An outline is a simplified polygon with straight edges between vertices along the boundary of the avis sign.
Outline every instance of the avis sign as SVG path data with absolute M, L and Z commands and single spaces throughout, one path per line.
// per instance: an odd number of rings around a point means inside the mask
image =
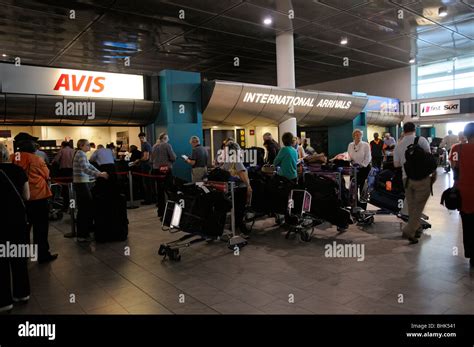
M 90 71 L 24 66 L 17 67 L 9 64 L 0 64 L 0 81 L 1 91 L 5 93 L 13 93 L 68 96 L 123 99 L 144 99 L 143 76 L 135 75 L 109 73 Z
M 426 103 L 422 103 L 420 106 L 420 116 L 432 116 L 450 114 L 455 114 L 460 113 L 460 100 L 451 100 L 449 101 L 445 101 Z

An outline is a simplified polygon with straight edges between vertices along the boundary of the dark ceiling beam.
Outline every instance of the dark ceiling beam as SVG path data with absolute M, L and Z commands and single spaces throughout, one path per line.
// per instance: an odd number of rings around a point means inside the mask
M 51 65 L 65 53 L 84 35 L 93 25 L 101 20 L 107 13 L 108 9 L 110 9 L 110 7 L 114 6 L 117 0 L 113 0 L 113 2 L 109 4 L 108 8 L 104 8 L 104 12 L 98 15 L 84 27 L 84 29 L 80 32 L 69 42 L 50 60 L 47 65 L 49 66 Z

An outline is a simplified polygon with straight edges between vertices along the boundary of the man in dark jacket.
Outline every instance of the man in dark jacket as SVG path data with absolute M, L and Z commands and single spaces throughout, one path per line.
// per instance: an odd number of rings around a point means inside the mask
M 273 162 L 277 155 L 280 149 L 280 147 L 278 143 L 273 139 L 271 133 L 266 132 L 263 136 L 264 145 L 267 151 L 267 155 L 266 162 L 268 164 L 273 164 Z
M 374 138 L 375 139 L 370 142 L 370 146 L 372 158 L 372 165 L 376 167 L 381 168 L 382 164 L 383 154 L 383 148 L 384 142 L 379 138 L 379 134 L 378 133 L 374 133 Z

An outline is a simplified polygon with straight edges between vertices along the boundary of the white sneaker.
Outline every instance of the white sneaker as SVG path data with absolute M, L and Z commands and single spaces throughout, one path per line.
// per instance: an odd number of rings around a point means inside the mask
M 29 300 L 30 298 L 29 294 L 28 296 L 23 297 L 21 298 L 17 298 L 13 297 L 13 301 L 17 303 L 20 302 L 25 302 Z
M 2 307 L 0 307 L 0 312 L 2 312 L 9 311 L 13 309 L 13 304 L 10 304 L 10 305 Z

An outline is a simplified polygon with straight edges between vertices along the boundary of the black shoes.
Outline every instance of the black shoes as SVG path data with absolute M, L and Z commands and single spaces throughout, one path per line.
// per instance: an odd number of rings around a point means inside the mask
M 240 235 L 245 238 L 249 238 L 251 233 L 251 230 L 247 228 L 245 224 L 242 224 L 236 227 L 240 230 Z
M 416 230 L 415 234 L 415 238 L 419 239 L 422 236 L 423 232 L 423 228 L 421 227 L 417 230 Z
M 58 254 L 49 254 L 49 255 L 43 258 L 39 258 L 38 261 L 39 264 L 42 264 L 50 262 L 56 260 L 58 258 Z

